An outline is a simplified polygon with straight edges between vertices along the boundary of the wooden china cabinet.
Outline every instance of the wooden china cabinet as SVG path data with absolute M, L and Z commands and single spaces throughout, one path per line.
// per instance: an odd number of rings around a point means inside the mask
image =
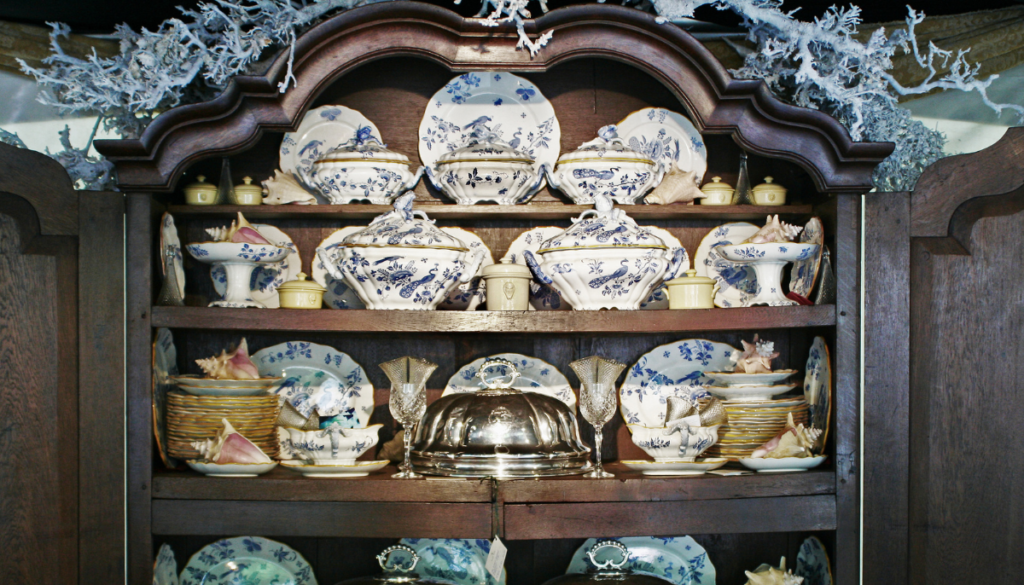
M 744 569 L 794 555 L 801 539 L 813 531 L 827 544 L 837 584 L 855 584 L 859 578 L 860 230 L 862 194 L 870 188 L 872 169 L 891 152 L 891 144 L 854 143 L 834 118 L 782 104 L 759 82 L 734 80 L 700 43 L 681 29 L 636 10 L 601 4 L 559 9 L 526 24 L 531 37 L 551 29 L 555 37 L 536 57 L 517 49 L 512 28 L 488 28 L 445 9 L 421 3 L 389 2 L 348 11 L 319 25 L 298 40 L 294 60 L 295 87 L 278 92 L 287 71 L 287 53 L 268 64 L 264 75 L 235 78 L 217 99 L 162 113 L 139 140 L 97 142 L 97 148 L 116 164 L 127 212 L 127 449 L 128 583 L 150 584 L 154 552 L 161 542 L 171 542 L 182 565 L 198 548 L 220 536 L 258 534 L 288 542 L 310 561 L 322 585 L 374 572 L 372 554 L 399 537 L 489 538 L 498 533 L 511 549 L 506 564 L 512 585 L 534 585 L 564 571 L 573 550 L 587 537 L 691 534 L 707 549 L 721 584 L 742 584 Z M 227 224 L 240 209 L 248 219 L 277 226 L 296 242 L 307 274 L 318 242 L 343 225 L 362 225 L 387 209 L 381 206 L 185 207 L 180 187 L 199 174 L 217 178 L 223 157 L 229 157 L 236 185 L 246 175 L 261 179 L 273 173 L 283 133 L 296 129 L 308 108 L 338 103 L 358 110 L 376 123 L 389 147 L 417 160 L 417 129 L 428 98 L 458 71 L 512 71 L 532 80 L 553 104 L 562 129 L 561 152 L 571 151 L 605 125 L 651 105 L 687 114 L 704 136 L 709 154 L 709 173 L 734 184 L 741 150 L 747 151 L 754 182 L 769 174 L 791 191 L 785 207 L 634 206 L 625 210 L 641 223 L 665 227 L 681 240 L 692 257 L 704 234 L 729 221 L 762 221 L 770 212 L 798 225 L 821 216 L 839 287 L 836 305 L 674 311 L 454 312 L 241 310 L 207 308 L 214 293 L 207 266 L 186 260 L 186 307 L 153 306 L 161 281 L 156 242 L 161 213 L 173 213 L 183 242 L 200 240 L 205 228 Z M 246 336 L 252 350 L 298 339 L 328 344 L 351 355 L 367 372 L 376 389 L 374 421 L 385 423 L 384 440 L 393 433 L 387 408 L 388 382 L 376 364 L 404 355 L 422 356 L 441 365 L 427 386 L 438 390 L 458 367 L 478 357 L 508 351 L 536 356 L 554 364 L 574 382 L 567 363 L 597 353 L 629 364 L 659 344 L 697 336 L 736 345 L 757 333 L 776 342 L 782 365 L 802 370 L 812 339 L 825 336 L 833 359 L 834 406 L 826 466 L 803 474 L 650 479 L 612 463 L 613 480 L 392 480 L 391 470 L 354 480 L 306 479 L 284 468 L 259 478 L 226 480 L 163 467 L 152 443 L 151 347 L 157 327 L 173 331 L 182 370 Z M 522 206 L 454 206 L 421 181 L 415 203 L 441 225 L 465 227 L 480 235 L 498 259 L 520 232 L 539 225 L 565 225 L 583 210 L 549 189 Z M 619 420 L 607 434 L 605 459 L 640 455 Z

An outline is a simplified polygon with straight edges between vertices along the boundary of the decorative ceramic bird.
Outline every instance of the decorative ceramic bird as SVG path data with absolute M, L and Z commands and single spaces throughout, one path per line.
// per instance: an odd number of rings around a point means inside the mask
M 589 286 L 596 289 L 611 281 L 615 280 L 622 277 L 628 273 L 629 269 L 627 265 L 629 261 L 628 259 L 621 260 L 621 266 L 612 273 L 607 275 L 595 278 L 589 282 Z
M 402 287 L 400 291 L 400 296 L 403 298 L 410 298 L 416 289 L 429 283 L 435 279 L 438 268 L 436 267 L 431 269 L 429 273 L 420 279 L 411 282 Z

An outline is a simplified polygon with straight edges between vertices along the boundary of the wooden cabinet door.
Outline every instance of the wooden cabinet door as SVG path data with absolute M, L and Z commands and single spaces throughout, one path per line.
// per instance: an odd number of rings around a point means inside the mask
M 124 581 L 123 444 L 123 200 L 120 193 L 76 192 L 63 168 L 48 156 L 0 144 L 0 549 L 0 574 L 4 583 L 25 584 L 119 583 Z

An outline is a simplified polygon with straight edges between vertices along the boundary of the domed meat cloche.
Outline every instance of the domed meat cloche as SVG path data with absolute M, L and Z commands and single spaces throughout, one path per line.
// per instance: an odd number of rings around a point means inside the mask
M 513 389 L 511 385 L 519 374 L 512 362 L 501 358 L 485 361 L 478 374 L 487 386 L 486 390 L 445 396 L 429 405 L 417 432 L 411 458 L 414 470 L 425 474 L 464 477 L 492 477 L 503 478 L 569 475 L 583 473 L 589 469 L 589 449 L 581 442 L 576 416 L 565 403 L 554 397 Z M 485 373 L 500 366 L 507 368 L 508 377 L 504 382 L 484 379 Z

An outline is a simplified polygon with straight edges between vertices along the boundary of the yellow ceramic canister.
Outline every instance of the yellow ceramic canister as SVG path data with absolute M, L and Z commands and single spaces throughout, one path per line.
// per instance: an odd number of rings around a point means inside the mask
M 700 199 L 700 205 L 732 205 L 733 194 L 735 190 L 729 184 L 722 182 L 720 177 L 714 176 L 710 182 L 701 187 L 701 191 L 705 193 L 707 197 Z
M 243 178 L 243 184 L 237 185 L 233 188 L 231 195 L 231 203 L 235 205 L 258 205 L 262 204 L 262 185 L 252 185 L 253 178 L 247 176 Z
M 186 203 L 190 205 L 212 205 L 217 202 L 218 190 L 217 186 L 206 182 L 206 177 L 200 174 L 197 178 L 198 182 L 187 185 L 184 189 Z
M 778 206 L 785 205 L 787 189 L 779 184 L 774 184 L 772 176 L 765 176 L 765 183 L 758 185 L 752 189 L 753 200 L 756 205 L 767 206 Z
M 321 309 L 323 296 L 326 289 L 314 281 L 307 280 L 307 274 L 299 272 L 295 280 L 285 282 L 278 287 L 278 291 L 281 308 L 298 309 Z
M 720 286 L 714 279 L 696 275 L 696 270 L 691 269 L 686 271 L 686 276 L 677 278 L 666 282 L 670 309 L 705 309 L 714 308 L 714 298 Z
M 505 262 L 483 267 L 482 275 L 486 288 L 486 298 L 487 310 L 510 310 L 523 311 L 529 309 L 530 283 L 532 279 L 532 273 L 526 266 Z

